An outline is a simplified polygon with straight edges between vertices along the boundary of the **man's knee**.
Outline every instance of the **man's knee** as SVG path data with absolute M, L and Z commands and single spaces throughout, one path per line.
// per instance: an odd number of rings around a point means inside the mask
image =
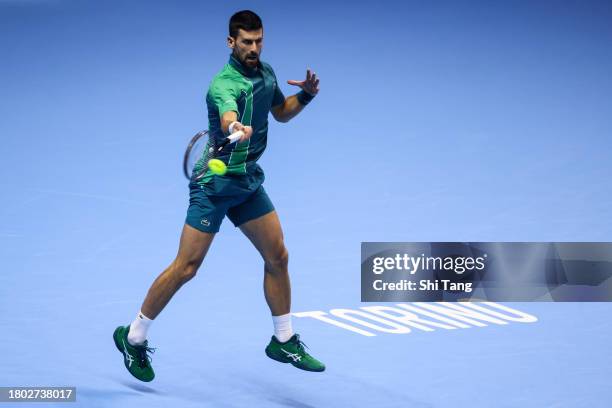
M 174 273 L 181 282 L 184 283 L 192 279 L 196 274 L 201 264 L 201 260 L 197 259 L 190 259 L 186 260 L 178 259 L 174 263 Z
M 287 270 L 289 257 L 288 251 L 284 245 L 280 245 L 278 249 L 271 254 L 266 257 L 265 261 L 268 266 L 267 270 L 274 273 L 282 272 Z

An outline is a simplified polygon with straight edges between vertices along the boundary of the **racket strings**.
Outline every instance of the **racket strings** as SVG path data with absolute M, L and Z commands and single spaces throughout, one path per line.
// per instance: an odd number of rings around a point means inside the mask
M 196 164 L 193 172 L 195 180 L 197 180 L 201 178 L 207 173 L 209 161 L 215 157 L 216 155 L 217 146 L 214 137 L 208 137 L 200 139 L 207 139 L 202 141 L 199 152 L 199 156 L 196 160 Z
M 199 132 L 194 136 L 189 144 L 184 157 L 183 164 L 183 170 L 186 177 L 190 180 L 195 181 L 199 180 L 208 173 L 210 160 L 217 158 L 222 150 L 227 146 L 238 141 L 241 135 L 239 131 L 219 142 L 215 136 L 211 136 L 207 130 Z

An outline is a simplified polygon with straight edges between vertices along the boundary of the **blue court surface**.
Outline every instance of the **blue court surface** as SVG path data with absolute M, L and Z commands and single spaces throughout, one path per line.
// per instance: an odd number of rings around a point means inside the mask
M 612 228 L 612 102 L 612 35 L 610 2 L 357 2 L 290 3 L 30 0 L 0 0 L 0 136 L 2 140 L 0 220 L 0 386 L 77 386 L 77 406 L 88 407 L 610 407 L 612 305 L 605 303 L 517 303 L 481 304 L 481 310 L 458 304 L 360 303 L 360 242 L 365 241 L 609 241 Z M 207 126 L 204 97 L 209 81 L 229 58 L 225 43 L 228 16 L 242 8 L 253 8 L 264 21 L 265 43 L 262 58 L 273 66 L 286 96 L 296 91 L 284 81 L 303 78 L 307 66 L 321 77 L 321 92 L 305 111 L 288 124 L 270 123 L 268 149 L 260 162 L 267 175 L 265 186 L 279 213 L 289 249 L 293 294 L 294 327 L 313 353 L 328 365 L 324 373 L 307 373 L 268 359 L 263 351 L 273 328 L 262 290 L 263 263 L 246 238 L 226 219 L 197 277 L 182 288 L 157 319 L 150 332 L 156 380 L 141 384 L 128 374 L 110 336 L 116 326 L 133 320 L 151 282 L 174 258 L 188 203 L 188 185 L 181 172 L 182 153 L 191 136 Z M 403 324 L 388 316 L 404 316 Z

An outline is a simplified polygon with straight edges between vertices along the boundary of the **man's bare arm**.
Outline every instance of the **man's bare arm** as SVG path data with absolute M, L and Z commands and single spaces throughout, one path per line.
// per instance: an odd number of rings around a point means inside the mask
M 284 103 L 271 108 L 271 112 L 274 118 L 279 122 L 287 122 L 294 117 L 304 109 L 305 105 L 302 105 L 298 100 L 297 95 L 292 95 L 285 99 Z

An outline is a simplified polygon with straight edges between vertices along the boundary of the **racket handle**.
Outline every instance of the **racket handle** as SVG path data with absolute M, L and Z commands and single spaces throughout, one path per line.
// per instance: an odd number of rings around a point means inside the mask
M 229 143 L 233 143 L 239 140 L 244 134 L 244 132 L 242 131 L 237 131 L 227 137 L 228 140 L 229 138 Z
M 231 143 L 235 143 L 237 141 L 244 135 L 244 131 L 237 131 L 225 138 L 225 140 L 221 143 L 217 149 L 219 152 L 226 146 Z

